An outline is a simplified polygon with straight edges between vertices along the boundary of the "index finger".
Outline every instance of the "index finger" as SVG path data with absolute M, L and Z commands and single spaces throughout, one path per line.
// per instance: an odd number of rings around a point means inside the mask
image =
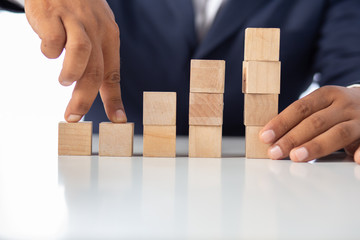
M 264 143 L 271 144 L 275 142 L 302 121 L 314 113 L 326 108 L 331 105 L 332 101 L 324 95 L 324 89 L 320 88 L 307 96 L 293 103 L 289 106 L 277 116 L 271 120 L 268 124 L 266 124 L 259 134 L 260 138 Z

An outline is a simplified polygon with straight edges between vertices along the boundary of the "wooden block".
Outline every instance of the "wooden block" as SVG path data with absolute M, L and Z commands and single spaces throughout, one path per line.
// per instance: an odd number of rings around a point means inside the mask
M 280 41 L 280 28 L 247 28 L 245 31 L 245 42 L 244 61 L 279 61 Z
M 172 126 L 176 125 L 176 92 L 143 92 L 143 125 L 168 125 Z
M 273 118 L 278 114 L 278 94 L 245 94 L 244 105 L 244 124 L 248 126 L 264 126 Z
M 190 86 L 190 92 L 218 93 L 224 93 L 225 77 L 225 60 L 191 60 Z
M 144 125 L 143 142 L 143 157 L 176 157 L 176 126 L 156 126 Z
M 131 157 L 133 154 L 133 147 L 134 127 L 134 123 L 116 123 L 104 122 L 99 124 L 99 155 L 102 156 L 125 157 Z
M 222 126 L 189 126 L 189 157 L 198 158 L 221 158 L 222 152 Z
M 72 123 L 60 122 L 58 126 L 58 155 L 82 155 L 87 156 L 91 155 L 92 151 L 92 122 L 86 122 Z
M 268 149 L 270 146 L 269 144 L 265 144 L 260 141 L 259 138 L 259 133 L 263 126 L 246 126 L 246 136 L 245 134 L 246 140 L 245 146 L 246 150 L 246 158 L 262 159 L 266 159 L 269 158 L 267 154 Z
M 189 108 L 189 125 L 196 125 L 207 126 L 211 125 L 218 126 L 223 124 L 223 105 L 224 107 L 223 98 L 223 94 L 194 93 L 190 93 Z
M 243 89 L 243 93 L 249 93 L 270 94 L 280 94 L 280 82 L 281 66 L 281 62 L 272 62 L 250 61 L 243 61 L 243 80 L 242 85 Z

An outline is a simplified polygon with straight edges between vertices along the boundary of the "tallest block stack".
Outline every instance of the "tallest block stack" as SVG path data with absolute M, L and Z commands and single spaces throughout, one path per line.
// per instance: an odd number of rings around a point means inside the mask
M 269 146 L 260 142 L 259 137 L 260 130 L 273 118 L 278 114 L 278 96 L 280 93 L 280 80 L 281 64 L 279 60 L 280 38 L 280 29 L 276 28 L 247 28 L 245 32 L 245 49 L 243 67 L 243 93 L 245 94 L 244 119 L 244 123 L 246 127 L 246 158 L 267 158 L 267 150 Z

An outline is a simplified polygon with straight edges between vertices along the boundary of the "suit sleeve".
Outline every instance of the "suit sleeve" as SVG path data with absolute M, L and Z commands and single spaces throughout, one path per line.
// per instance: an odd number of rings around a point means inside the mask
M 333 85 L 348 86 L 356 83 L 360 83 L 360 0 L 329 0 L 326 13 L 324 17 L 324 21 L 321 29 L 317 44 L 317 50 L 315 60 L 315 71 L 321 73 L 320 85 Z
M 5 10 L 13 12 L 22 13 L 24 12 L 24 8 L 20 5 L 14 2 L 13 2 L 6 0 L 1 0 L 0 3 L 0 11 L 3 10 Z

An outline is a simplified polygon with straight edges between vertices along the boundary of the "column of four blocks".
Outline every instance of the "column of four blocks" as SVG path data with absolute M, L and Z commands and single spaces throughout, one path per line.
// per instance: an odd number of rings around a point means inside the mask
M 280 80 L 281 64 L 279 60 L 280 36 L 280 29 L 274 28 L 248 28 L 245 32 L 245 49 L 243 67 L 243 93 L 245 94 L 244 105 L 244 123 L 246 127 L 246 158 L 267 158 L 267 152 L 269 145 L 260 142 L 259 137 L 259 133 L 264 126 L 267 123 L 278 114 L 278 96 L 280 93 Z

